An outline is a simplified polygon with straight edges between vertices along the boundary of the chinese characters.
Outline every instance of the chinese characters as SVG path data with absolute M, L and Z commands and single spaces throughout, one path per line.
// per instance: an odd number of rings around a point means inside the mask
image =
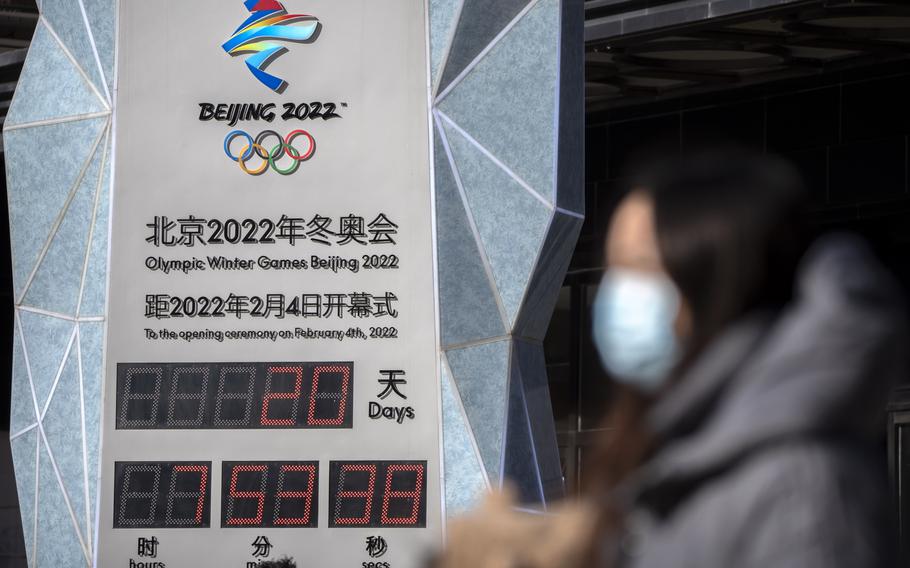
M 178 297 L 167 294 L 147 294 L 145 304 L 145 317 L 151 319 L 192 318 L 220 318 L 231 316 L 241 319 L 249 317 L 266 319 L 270 318 L 283 319 L 289 316 L 318 319 L 371 318 L 397 318 L 399 313 L 397 308 L 398 296 L 390 291 L 374 294 L 363 292 L 344 293 L 306 293 L 290 296 L 273 292 L 264 296 L 248 296 L 231 293 L 225 297 L 219 296 Z
M 228 244 L 265 245 L 284 241 L 292 246 L 305 241 L 324 246 L 371 245 L 396 245 L 399 226 L 384 213 L 380 213 L 368 221 L 365 217 L 351 214 L 337 218 L 333 218 L 317 214 L 308 217 L 283 215 L 276 221 L 271 219 L 256 220 L 252 219 L 204 219 L 191 214 L 176 219 L 166 216 L 154 216 L 152 222 L 146 224 L 147 231 L 145 241 L 155 247 L 189 247 Z

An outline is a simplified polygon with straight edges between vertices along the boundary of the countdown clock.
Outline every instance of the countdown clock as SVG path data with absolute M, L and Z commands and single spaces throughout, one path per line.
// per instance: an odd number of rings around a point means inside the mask
M 117 365 L 116 426 L 119 430 L 194 429 L 282 429 L 325 428 L 348 429 L 352 428 L 351 403 L 354 385 L 354 365 L 349 362 L 286 362 L 278 363 L 134 363 Z M 221 527 L 318 527 L 319 461 L 261 462 L 221 462 Z M 357 461 L 349 462 L 331 461 L 329 491 L 329 527 L 425 527 L 427 462 Z M 209 527 L 212 462 L 116 462 L 114 504 L 116 528 L 204 528 Z
M 99 471 L 97 518 L 82 535 L 86 552 L 97 546 L 96 566 L 145 568 L 256 567 L 268 560 L 291 557 L 299 568 L 420 567 L 443 539 L 441 391 L 434 255 L 426 1 L 359 2 L 331 0 L 144 0 L 117 2 L 118 43 L 113 143 L 98 142 L 98 155 L 113 155 L 113 192 L 110 204 L 110 280 L 106 324 L 101 445 L 87 469 Z M 223 48 L 238 33 L 252 43 L 227 53 Z M 228 114 L 225 108 L 274 110 Z M 274 75 L 273 90 L 258 79 Z M 275 150 L 278 140 L 295 146 Z M 302 129 L 311 136 L 287 137 Z M 257 147 L 241 148 L 248 137 Z
M 315 528 L 319 526 L 318 497 L 319 462 L 226 462 L 222 463 L 221 504 L 221 527 Z M 426 462 L 333 462 L 330 466 L 328 526 L 335 528 L 352 527 L 426 527 Z M 115 528 L 206 528 L 210 526 L 211 462 L 117 462 L 114 494 Z

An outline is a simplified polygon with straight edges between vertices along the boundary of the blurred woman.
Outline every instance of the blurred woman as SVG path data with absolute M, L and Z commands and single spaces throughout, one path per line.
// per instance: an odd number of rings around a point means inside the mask
M 778 159 L 743 153 L 705 154 L 667 167 L 630 194 L 616 211 L 607 242 L 607 268 L 595 307 L 594 339 L 608 372 L 626 388 L 616 406 L 616 427 L 604 450 L 601 495 L 613 495 L 613 525 L 619 535 L 606 555 L 617 565 L 641 567 L 798 566 L 802 568 L 884 566 L 888 560 L 888 502 L 882 446 L 885 401 L 892 383 L 908 374 L 904 310 L 897 287 L 860 241 L 848 236 L 824 237 L 806 249 L 804 189 L 792 166 Z
M 899 289 L 862 243 L 846 235 L 825 237 L 809 245 L 805 227 L 806 194 L 797 172 L 783 160 L 745 152 L 725 151 L 693 156 L 649 171 L 620 204 L 612 220 L 606 244 L 606 269 L 595 304 L 593 336 L 604 365 L 619 387 L 597 473 L 581 504 L 565 513 L 528 523 L 526 543 L 572 553 L 564 561 L 530 559 L 514 534 L 500 540 L 496 526 L 479 518 L 454 524 L 450 549 L 469 546 L 477 552 L 469 559 L 450 554 L 444 566 L 478 568 L 488 566 L 597 566 L 641 568 L 855 568 L 891 565 L 890 506 L 885 482 L 884 409 L 891 384 L 908 375 L 908 341 Z M 544 536 L 569 533 L 554 528 L 567 523 L 597 527 L 554 543 Z

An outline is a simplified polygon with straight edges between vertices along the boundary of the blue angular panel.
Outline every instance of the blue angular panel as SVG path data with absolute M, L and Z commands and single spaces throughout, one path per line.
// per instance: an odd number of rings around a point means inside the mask
M 514 346 L 513 365 L 513 379 L 520 375 L 520 382 L 524 392 L 524 405 L 527 411 L 531 434 L 531 440 L 544 497 L 547 502 L 561 498 L 565 495 L 565 485 L 559 453 L 543 348 L 541 344 L 516 340 Z M 514 373 L 517 368 L 518 376 Z
M 559 130 L 558 137 L 559 160 L 557 168 L 557 203 L 559 207 L 578 213 L 584 213 L 585 203 L 583 158 L 585 154 L 585 103 L 583 93 L 585 67 L 584 60 L 584 31 L 585 9 L 582 2 L 572 1 L 562 1 L 560 64 Z
M 446 367 L 442 364 L 442 398 L 445 480 L 445 499 L 447 516 L 452 516 L 462 513 L 472 508 L 478 503 L 478 499 L 487 489 L 486 481 L 471 438 L 472 434 L 462 412 L 459 400 Z
M 541 0 L 519 22 L 440 103 L 439 107 L 474 138 L 541 195 L 552 202 L 555 182 L 557 89 L 559 78 L 558 60 L 560 33 L 558 24 L 559 0 Z
M 457 344 L 505 335 L 506 331 L 495 298 L 496 292 L 491 286 L 466 215 L 465 209 L 442 144 L 437 133 L 435 166 L 437 229 L 441 333 L 443 346 Z
M 37 456 L 38 430 L 35 428 L 10 441 L 16 481 L 20 513 L 22 520 L 23 533 L 30 566 L 34 566 L 34 553 L 35 493 L 37 469 Z
M 104 177 L 99 189 L 100 193 L 97 199 L 96 213 L 83 289 L 82 297 L 79 312 L 79 316 L 104 316 L 106 307 L 108 260 L 109 222 L 110 215 L 111 155 L 110 141 L 108 143 L 107 158 L 103 172 Z
M 462 0 L 430 0 L 429 10 L 430 22 L 430 47 L 432 84 L 436 84 L 443 58 L 449 45 L 453 30 Z
M 90 26 L 90 30 L 94 40 L 108 87 L 108 92 L 113 93 L 114 63 L 116 32 L 116 4 L 114 0 L 82 0 Z
M 20 296 L 51 230 L 90 156 L 93 145 L 106 121 L 106 117 L 4 131 L 4 140 L 8 185 L 8 196 L 14 284 L 16 299 Z M 46 153 L 51 145 L 54 149 L 52 157 Z
M 80 526 L 81 533 L 88 535 L 82 432 L 81 391 L 77 350 L 72 348 L 42 422 L 47 441 L 61 475 L 66 492 Z
M 13 334 L 13 360 L 12 367 L 10 432 L 14 434 L 21 431 L 37 422 L 34 402 L 26 365 L 26 360 L 22 348 L 22 343 L 17 328 Z
M 496 482 L 500 479 L 504 432 L 510 348 L 510 341 L 502 341 L 448 351 L 446 355 L 460 395 L 489 479 Z
M 98 63 L 90 41 L 88 31 L 80 4 L 77 0 L 44 0 L 41 11 L 51 28 L 61 40 L 76 60 L 81 68 L 102 94 L 107 91 L 106 81 L 102 80 Z
M 18 125 L 37 121 L 98 112 L 105 110 L 97 96 L 92 92 L 88 84 L 77 70 L 43 23 L 39 21 L 5 122 L 6 125 Z
M 38 567 L 73 568 L 87 566 L 84 550 L 81 544 L 48 455 L 47 448 L 41 443 L 39 467 L 39 485 L 38 496 L 37 553 L 36 563 Z
M 464 3 L 442 77 L 440 91 L 461 74 L 464 70 L 513 19 L 529 4 L 529 0 L 497 0 L 493 3 L 489 0 L 464 0 Z
M 519 317 L 515 327 L 516 334 L 522 337 L 543 340 L 546 334 L 553 311 L 576 245 L 583 223 L 582 219 L 557 212 L 554 216 L 536 267 Z
M 468 201 L 470 209 L 491 265 L 496 284 L 511 323 L 515 321 L 549 224 L 551 214 L 546 205 L 536 198 L 447 123 L 446 133 Z
M 528 419 L 520 373 L 516 366 L 513 366 L 509 398 L 508 421 L 504 465 L 504 482 L 512 485 L 518 492 L 518 496 L 521 502 L 527 504 L 537 504 L 543 501 L 542 491 L 530 434 Z
M 100 453 L 100 445 L 104 344 L 104 323 L 79 323 L 79 344 L 81 353 L 83 380 L 83 400 L 85 416 L 85 429 L 89 496 L 90 502 L 90 518 L 96 518 L 97 482 L 99 474 L 98 464 Z
M 39 410 L 44 408 L 57 373 L 62 363 L 73 332 L 74 323 L 69 321 L 25 311 L 18 311 L 22 327 L 26 351 Z
M 67 208 L 62 221 L 26 293 L 23 303 L 28 306 L 75 317 L 78 303 L 88 244 L 89 230 L 91 226 L 104 148 L 99 146 L 94 158 L 85 173 L 74 197 Z

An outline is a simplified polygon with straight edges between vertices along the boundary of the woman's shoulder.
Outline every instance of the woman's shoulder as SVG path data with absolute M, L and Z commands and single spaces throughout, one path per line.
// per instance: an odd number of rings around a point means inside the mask
M 666 520 L 662 532 L 684 542 L 704 540 L 718 554 L 743 567 L 775 565 L 836 568 L 842 566 L 880 566 L 882 552 L 889 549 L 889 506 L 883 459 L 871 459 L 865 451 L 847 444 L 818 439 L 807 439 L 771 445 L 744 458 L 742 462 L 704 483 Z M 724 565 L 705 559 L 707 567 Z
M 759 567 L 844 568 L 886 566 L 891 540 L 887 529 L 888 505 L 882 467 L 878 468 L 862 451 L 845 444 L 818 439 L 805 439 L 770 445 L 749 455 L 733 466 L 701 480 L 673 510 L 661 518 L 645 511 L 634 513 L 632 530 L 640 547 L 630 564 L 636 568 L 654 568 L 672 565 L 681 568 Z
M 714 506 L 737 509 L 751 517 L 759 517 L 768 511 L 792 508 L 794 513 L 803 508 L 806 515 L 834 515 L 845 511 L 845 507 L 869 508 L 880 500 L 884 501 L 887 493 L 884 458 L 865 448 L 841 442 L 809 438 L 769 444 L 752 452 L 726 471 L 708 479 L 692 495 L 693 503 L 700 500 L 709 501 Z

